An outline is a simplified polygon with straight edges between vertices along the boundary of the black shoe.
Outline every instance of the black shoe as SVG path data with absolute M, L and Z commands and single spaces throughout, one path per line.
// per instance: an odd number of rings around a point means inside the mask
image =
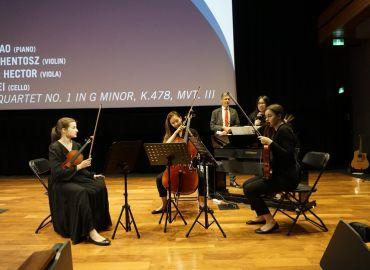
M 279 228 L 279 226 L 277 222 L 276 222 L 274 226 L 270 229 L 266 231 L 265 230 L 261 230 L 261 228 L 259 228 L 255 230 L 255 233 L 262 234 L 267 234 L 277 231 Z
M 159 214 L 163 212 L 163 209 L 158 209 L 160 210 L 154 210 L 150 213 L 153 214 Z
M 264 224 L 266 224 L 266 221 L 265 220 L 257 221 L 253 220 L 250 220 L 246 221 L 246 224 L 249 225 Z
M 231 187 L 240 188 L 242 187 L 235 181 L 231 181 L 230 184 Z
M 93 244 L 101 246 L 107 246 L 111 244 L 111 242 L 109 239 L 105 238 L 103 241 L 99 242 L 98 242 L 94 240 L 90 237 L 89 236 L 87 241 Z

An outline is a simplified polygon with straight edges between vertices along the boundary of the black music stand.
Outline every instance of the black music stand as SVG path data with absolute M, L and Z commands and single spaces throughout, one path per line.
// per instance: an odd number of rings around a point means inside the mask
M 217 166 L 217 162 L 200 139 L 201 138 L 195 137 L 189 137 L 189 139 L 193 144 L 198 151 L 200 155 L 201 160 L 200 165 L 201 163 L 203 168 L 204 182 L 204 191 L 205 189 L 204 196 L 204 205 L 201 209 L 188 232 L 187 231 L 186 237 L 190 237 L 189 236 L 192 230 L 196 223 L 199 223 L 203 228 L 207 229 L 215 222 L 219 229 L 222 233 L 225 238 L 226 238 L 226 234 L 225 233 L 222 229 L 215 216 L 214 215 L 214 211 L 208 207 L 207 200 L 207 190 L 206 171 L 206 167 L 207 163 L 209 163 Z M 198 220 L 203 212 L 204 212 L 205 216 L 205 223 L 203 224 L 200 222 Z M 213 220 L 210 224 L 208 214 L 212 216 Z
M 128 173 L 134 169 L 139 152 L 141 148 L 141 143 L 138 143 L 135 145 L 135 142 L 129 141 L 114 143 L 111 148 L 111 153 L 113 153 L 115 148 L 120 150 L 115 152 L 114 156 L 110 155 L 110 160 L 115 163 L 114 171 L 111 167 L 109 173 L 113 173 L 115 172 L 124 174 L 124 204 L 121 209 L 112 237 L 114 240 L 116 233 L 119 224 L 124 228 L 126 232 L 131 231 L 131 224 L 133 224 L 138 238 L 141 238 L 138 230 L 129 204 L 128 203 L 127 178 Z M 124 210 L 125 212 L 125 225 L 120 221 Z M 128 153 L 125 158 L 124 152 Z
M 168 175 L 169 180 L 171 173 L 170 165 L 183 164 L 190 164 L 190 159 L 186 143 L 144 143 L 144 147 L 149 160 L 152 166 L 159 165 L 167 165 Z M 159 223 L 160 225 L 166 209 L 166 214 L 164 232 L 166 232 L 167 228 L 167 222 L 172 223 L 178 214 L 181 218 L 186 226 L 187 224 L 183 216 L 175 203 L 172 198 L 171 191 L 171 181 L 168 181 L 168 197 L 166 205 L 162 210 L 162 214 L 160 218 Z M 171 203 L 175 207 L 176 213 L 172 220 L 171 215 Z

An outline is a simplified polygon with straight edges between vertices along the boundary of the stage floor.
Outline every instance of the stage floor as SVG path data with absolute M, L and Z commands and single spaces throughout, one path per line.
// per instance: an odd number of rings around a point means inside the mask
M 285 236 L 290 220 L 282 214 L 276 215 L 280 226 L 280 232 L 267 235 L 260 235 L 253 233 L 257 226 L 247 226 L 244 221 L 255 217 L 248 205 L 240 204 L 237 210 L 220 210 L 211 200 L 209 203 L 227 236 L 225 239 L 214 223 L 207 231 L 199 225 L 195 226 L 189 238 L 184 237 L 197 214 L 197 203 L 193 201 L 180 201 L 180 207 L 188 224 L 185 227 L 180 219 L 169 225 L 167 233 L 163 232 L 164 224 L 158 225 L 159 215 L 151 215 L 151 210 L 161 205 L 156 188 L 154 175 L 129 176 L 128 186 L 129 192 L 129 201 L 142 239 L 137 239 L 134 231 L 127 233 L 120 226 L 111 246 L 104 247 L 83 243 L 72 246 L 72 253 L 74 269 L 189 269 L 299 269 L 320 269 L 319 262 L 339 220 L 356 221 L 370 224 L 370 182 L 336 172 L 325 173 L 318 187 L 318 192 L 312 198 L 317 200 L 318 205 L 315 210 L 328 226 L 330 232 L 323 232 L 301 218 L 291 236 Z M 43 187 L 31 177 L 1 177 L 0 182 L 0 208 L 8 210 L 0 214 L 0 269 L 16 269 L 32 252 L 51 248 L 56 243 L 68 241 L 55 233 L 51 225 L 44 228 L 39 235 L 34 233 L 41 220 L 49 213 L 47 198 L 43 193 Z M 123 201 L 123 179 L 115 177 L 106 180 L 109 193 L 109 199 L 113 228 L 101 235 L 111 238 Z M 242 193 L 242 190 L 231 188 L 230 191 Z M 238 175 L 239 182 L 248 177 Z M 200 221 L 205 221 L 203 215 Z

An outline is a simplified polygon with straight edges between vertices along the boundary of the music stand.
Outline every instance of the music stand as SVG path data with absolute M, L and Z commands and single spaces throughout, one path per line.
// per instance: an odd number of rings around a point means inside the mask
M 138 141 L 122 141 L 117 143 L 113 143 L 111 150 L 111 154 L 115 152 L 115 154 L 110 156 L 112 161 L 114 160 L 115 167 L 108 172 L 112 173 L 115 172 L 124 174 L 124 204 L 121 209 L 112 237 L 114 240 L 116 233 L 119 224 L 124 228 L 126 232 L 131 231 L 131 224 L 133 224 L 138 238 L 141 238 L 129 204 L 128 203 L 127 178 L 128 173 L 134 169 L 139 152 L 141 148 L 141 143 Z M 120 221 L 124 210 L 125 212 L 125 225 Z M 129 153 L 125 158 L 124 152 Z M 115 151 L 114 149 L 119 149 L 119 151 Z M 117 153 L 120 152 L 120 154 Z
M 144 148 L 148 157 L 149 161 L 152 166 L 165 165 L 167 166 L 169 182 L 168 180 L 168 197 L 166 205 L 162 210 L 162 214 L 160 218 L 159 223 L 160 225 L 166 209 L 166 214 L 164 232 L 166 232 L 167 228 L 167 223 L 172 223 L 177 215 L 178 213 L 186 226 L 187 224 L 183 216 L 178 208 L 176 204 L 173 200 L 171 194 L 171 165 L 182 164 L 190 164 L 190 157 L 188 152 L 186 143 L 144 143 Z M 171 203 L 175 207 L 176 213 L 173 219 L 171 217 Z
M 197 137 L 192 136 L 194 137 L 189 137 L 189 139 L 197 150 L 200 155 L 202 167 L 203 167 L 204 183 L 204 204 L 197 216 L 188 232 L 187 231 L 186 237 L 190 237 L 189 236 L 196 223 L 199 223 L 203 228 L 207 229 L 215 222 L 219 229 L 222 233 L 225 238 L 226 238 L 226 234 L 225 233 L 222 229 L 215 216 L 214 215 L 214 211 L 208 207 L 207 200 L 207 192 L 206 169 L 206 163 L 210 163 L 217 166 L 217 162 L 200 139 L 201 138 Z M 205 216 L 205 225 L 198 221 L 198 220 L 203 212 L 204 212 Z M 212 216 L 213 220 L 210 224 L 208 214 Z

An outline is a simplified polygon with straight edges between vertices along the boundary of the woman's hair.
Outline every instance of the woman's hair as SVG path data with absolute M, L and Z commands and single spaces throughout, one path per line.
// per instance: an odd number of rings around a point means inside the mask
M 76 120 L 72 118 L 66 117 L 64 117 L 59 119 L 54 127 L 52 128 L 51 133 L 51 142 L 54 142 L 60 139 L 61 138 L 61 134 L 62 128 L 63 128 L 67 129 L 72 122 L 76 122 Z
M 276 115 L 281 117 L 281 120 L 284 120 L 285 114 L 284 108 L 279 104 L 273 104 L 269 105 L 266 109 L 267 110 L 265 111 L 270 110 Z
M 268 105 L 269 107 L 270 102 L 270 98 L 268 96 L 264 95 L 263 96 L 259 96 L 256 101 L 256 106 L 257 106 L 256 110 L 258 110 L 258 104 L 260 99 L 264 100 L 264 101 L 267 107 Z
M 167 116 L 165 122 L 165 135 L 163 141 L 164 142 L 165 142 L 172 136 L 175 131 L 175 128 L 171 125 L 170 121 L 173 116 L 177 116 L 177 117 L 181 118 L 181 115 L 177 112 L 175 111 L 171 111 Z

